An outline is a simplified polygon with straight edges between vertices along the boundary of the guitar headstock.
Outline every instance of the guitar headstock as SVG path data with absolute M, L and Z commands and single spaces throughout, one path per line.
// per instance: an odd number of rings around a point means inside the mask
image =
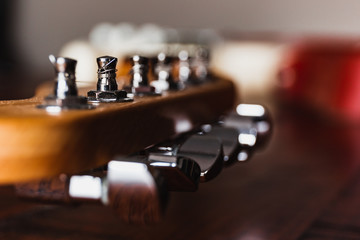
M 71 59 L 50 57 L 56 72 L 55 87 L 51 94 L 45 98 L 38 96 L 31 99 L 6 102 L 0 102 L 0 129 L 4 137 L 0 140 L 3 147 L 0 157 L 0 183 L 20 183 L 17 188 L 20 196 L 67 202 L 90 200 L 98 201 L 114 207 L 125 221 L 147 222 L 159 219 L 163 208 L 164 191 L 195 191 L 198 187 L 198 183 L 209 181 L 218 175 L 222 168 L 247 159 L 257 143 L 262 137 L 259 122 L 270 124 L 266 110 L 260 106 L 251 106 L 261 113 L 247 115 L 240 113 L 221 119 L 233 108 L 235 97 L 234 85 L 230 80 L 212 75 L 200 68 L 196 75 L 193 69 L 200 66 L 194 66 L 182 51 L 177 61 L 168 61 L 160 57 L 155 61 L 136 55 L 130 59 L 130 81 L 120 90 L 116 79 L 116 58 L 109 56 L 98 57 L 97 61 L 99 69 L 96 89 L 76 89 L 74 70 L 76 61 Z M 55 192 L 52 186 L 61 186 Z M 269 124 L 266 134 L 270 132 Z

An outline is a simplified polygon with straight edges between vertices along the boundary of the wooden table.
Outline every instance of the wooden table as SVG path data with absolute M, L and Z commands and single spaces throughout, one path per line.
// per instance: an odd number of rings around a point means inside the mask
M 158 224 L 149 226 L 123 225 L 109 208 L 92 205 L 68 206 L 46 205 L 21 201 L 14 196 L 11 185 L 0 187 L 0 239 L 198 239 L 242 239 L 247 240 L 290 239 L 360 239 L 360 177 L 359 173 L 360 153 L 360 126 L 349 126 L 291 106 L 285 107 L 275 103 L 271 110 L 274 118 L 275 130 L 270 143 L 264 152 L 255 154 L 251 161 L 223 170 L 222 174 L 213 181 L 201 185 L 197 193 L 172 193 L 164 220 Z

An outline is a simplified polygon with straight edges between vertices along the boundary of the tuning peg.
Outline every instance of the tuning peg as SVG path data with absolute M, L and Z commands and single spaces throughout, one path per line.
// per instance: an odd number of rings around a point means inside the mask
M 164 143 L 158 146 L 153 147 L 150 151 L 149 158 L 151 159 L 155 155 L 161 155 L 165 157 L 170 156 L 180 157 L 180 156 L 188 158 L 196 162 L 200 168 L 200 181 L 203 182 L 209 181 L 215 177 L 221 172 L 223 164 L 223 150 L 221 141 L 215 137 L 195 134 L 191 136 L 184 139 L 177 140 L 176 142 L 170 142 Z
M 204 47 L 198 47 L 195 52 L 195 56 L 191 64 L 192 72 L 194 76 L 193 80 L 194 79 L 196 83 L 200 83 L 205 82 L 209 74 L 208 68 L 209 64 L 209 49 L 208 49 Z
M 178 85 L 178 89 L 184 89 L 188 83 L 191 75 L 190 60 L 189 54 L 188 51 L 184 50 L 183 50 L 179 52 L 178 56 L 179 62 Z
M 272 131 L 271 121 L 268 113 L 264 107 L 260 105 L 240 104 L 237 108 L 237 112 L 232 113 L 222 119 L 219 124 L 209 125 L 202 125 L 202 131 L 205 135 L 219 138 L 223 144 L 224 154 L 224 165 L 228 166 L 237 162 L 249 160 L 254 150 L 267 143 Z
M 49 58 L 54 67 L 56 75 L 55 80 L 55 84 L 53 94 L 46 97 L 43 104 L 38 106 L 40 108 L 44 108 L 50 112 L 54 111 L 59 111 L 62 109 L 89 109 L 93 108 L 91 105 L 87 104 L 87 99 L 84 97 L 78 95 L 76 84 L 75 72 L 77 61 L 73 59 L 61 57 L 55 57 L 54 55 L 50 55 Z
M 193 160 L 187 157 L 180 156 L 176 156 L 169 154 L 169 147 L 158 147 L 157 151 L 149 152 L 148 157 L 149 165 L 160 171 L 161 175 L 164 176 L 167 190 L 172 191 L 195 191 L 198 189 L 198 185 L 201 173 L 200 166 Z
M 149 59 L 138 55 L 134 55 L 130 60 L 132 64 L 132 68 L 130 72 L 131 76 L 131 82 L 130 86 L 126 86 L 124 89 L 128 92 L 138 96 L 147 95 L 159 95 L 159 94 L 155 92 L 155 88 L 154 87 L 149 85 L 148 73 L 149 69 Z
M 239 104 L 236 108 L 236 112 L 231 113 L 227 117 L 223 119 L 223 126 L 236 128 L 240 131 L 248 130 L 243 134 L 251 134 L 249 135 L 243 135 L 243 139 L 246 143 L 246 138 L 250 142 L 255 139 L 255 147 L 260 148 L 264 146 L 268 141 L 272 133 L 272 123 L 270 115 L 266 108 L 264 106 L 255 104 Z M 249 136 L 253 134 L 253 137 Z
M 170 89 L 177 89 L 177 85 L 174 81 L 172 74 L 172 66 L 173 58 L 169 57 L 165 53 L 161 52 L 162 53 L 159 53 L 153 64 L 155 65 L 154 68 L 154 74 L 156 79 L 155 80 L 151 82 L 151 86 L 153 86 L 154 87 L 156 92 L 160 93 L 164 91 L 166 91 Z
M 222 143 L 224 155 L 223 161 L 225 166 L 229 165 L 239 160 L 244 161 L 248 158 L 243 154 L 248 154 L 249 151 L 240 143 L 238 139 L 239 137 L 239 133 L 238 129 L 230 127 L 225 127 L 218 124 L 213 125 L 206 125 L 202 126 L 202 132 L 208 136 L 216 137 L 220 139 Z
M 86 175 L 74 175 L 70 176 L 62 174 L 59 178 L 38 181 L 16 185 L 16 192 L 18 196 L 29 199 L 36 199 L 51 202 L 82 203 L 80 202 L 95 202 L 110 206 L 115 210 L 117 214 L 123 221 L 131 223 L 147 223 L 156 222 L 160 220 L 166 205 L 167 196 L 164 187 L 163 180 L 156 170 L 145 162 L 127 158 L 119 158 L 108 163 L 105 171 L 99 171 Z
M 126 102 L 134 100 L 128 97 L 126 91 L 122 90 L 118 90 L 118 86 L 116 80 L 116 72 L 117 58 L 109 56 L 104 56 L 97 58 L 98 70 L 98 75 L 97 90 L 95 91 L 93 90 L 88 92 L 88 100 L 91 102 Z

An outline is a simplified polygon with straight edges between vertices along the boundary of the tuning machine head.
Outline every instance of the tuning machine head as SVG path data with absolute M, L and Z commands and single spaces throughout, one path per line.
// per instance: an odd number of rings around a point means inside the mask
M 78 203 L 86 202 L 101 203 L 107 206 L 111 206 L 115 212 L 124 222 L 141 224 L 158 222 L 161 218 L 165 209 L 167 200 L 167 192 L 163 180 L 158 171 L 145 162 L 138 159 L 120 157 L 115 160 L 110 161 L 104 169 L 98 169 L 82 175 L 67 175 L 63 174 L 56 178 L 48 179 L 26 183 L 22 183 L 15 186 L 17 195 L 23 198 L 32 199 L 36 199 L 47 202 Z
M 219 124 L 203 126 L 203 131 L 205 135 L 217 137 L 222 141 L 224 149 L 224 162 L 225 166 L 231 165 L 237 162 L 242 162 L 248 160 L 251 156 L 254 150 L 260 148 L 269 141 L 272 131 L 272 126 L 269 114 L 264 106 L 253 104 L 239 104 L 236 111 L 232 113 L 222 119 Z
M 75 72 L 77 61 L 73 59 L 61 57 L 55 57 L 54 55 L 50 55 L 49 58 L 50 61 L 53 65 L 56 73 L 54 90 L 52 95 L 45 97 L 43 104 L 38 106 L 38 108 L 43 108 L 50 112 L 57 112 L 63 109 L 92 109 L 94 106 L 89 105 L 86 98 L 78 95 L 76 84 Z
M 131 78 L 130 83 L 130 85 L 125 87 L 124 89 L 129 93 L 131 93 L 138 96 L 156 96 L 161 94 L 155 92 L 155 88 L 154 87 L 149 85 L 149 81 L 148 77 L 149 71 L 149 59 L 146 57 L 141 56 L 137 55 L 135 55 L 129 59 L 132 65 L 132 67 L 130 71 Z
M 200 168 L 198 172 L 199 176 L 194 176 L 186 181 L 181 180 L 183 186 L 184 186 L 191 181 L 196 184 L 197 179 L 201 182 L 206 182 L 216 177 L 221 172 L 223 164 L 223 149 L 221 141 L 217 137 L 213 137 L 204 135 L 199 135 L 195 133 L 195 134 L 181 138 L 173 142 L 166 142 L 154 147 L 149 150 L 149 159 L 162 159 L 170 163 L 175 161 L 173 159 L 180 157 L 186 158 L 189 166 L 193 168 Z M 192 189 L 196 191 L 196 188 Z
M 116 72 L 117 58 L 109 56 L 103 56 L 97 58 L 98 72 L 97 90 L 93 90 L 88 92 L 88 101 L 93 102 L 107 102 L 105 103 L 114 102 L 126 102 L 134 100 L 128 97 L 126 90 L 118 90 L 118 86 L 116 80 Z
M 160 93 L 169 90 L 177 90 L 178 87 L 173 78 L 173 74 L 172 72 L 173 70 L 174 58 L 166 55 L 164 52 L 160 52 L 154 60 L 153 63 L 154 67 L 153 68 L 154 75 L 155 77 L 154 81 L 152 81 L 150 85 L 154 87 L 156 92 Z

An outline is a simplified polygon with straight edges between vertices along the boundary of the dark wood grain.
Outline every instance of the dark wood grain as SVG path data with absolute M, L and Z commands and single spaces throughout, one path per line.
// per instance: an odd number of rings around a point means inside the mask
M 274 118 L 274 134 L 270 143 L 264 152 L 256 153 L 251 161 L 224 170 L 220 176 L 209 182 L 201 185 L 199 191 L 194 193 L 172 193 L 165 217 L 161 223 L 153 225 L 129 225 L 121 223 L 110 208 L 95 205 L 67 206 L 33 204 L 19 201 L 13 195 L 10 187 L 1 187 L 0 192 L 0 238 L 5 239 L 197 239 L 316 239 L 318 233 L 324 234 L 321 239 L 341 239 L 332 236 L 344 236 L 348 239 L 356 239 L 359 230 L 360 214 L 352 210 L 360 205 L 356 199 L 360 195 L 357 178 L 360 160 L 360 152 L 357 147 L 360 139 L 360 128 L 329 120 L 301 110 L 278 106 L 271 108 Z M 350 229 L 347 235 L 336 235 L 343 229 L 324 232 L 315 227 L 323 222 L 333 222 L 340 228 Z M 339 215 L 325 212 L 332 208 L 345 215 Z M 336 216 L 344 216 L 343 220 Z

